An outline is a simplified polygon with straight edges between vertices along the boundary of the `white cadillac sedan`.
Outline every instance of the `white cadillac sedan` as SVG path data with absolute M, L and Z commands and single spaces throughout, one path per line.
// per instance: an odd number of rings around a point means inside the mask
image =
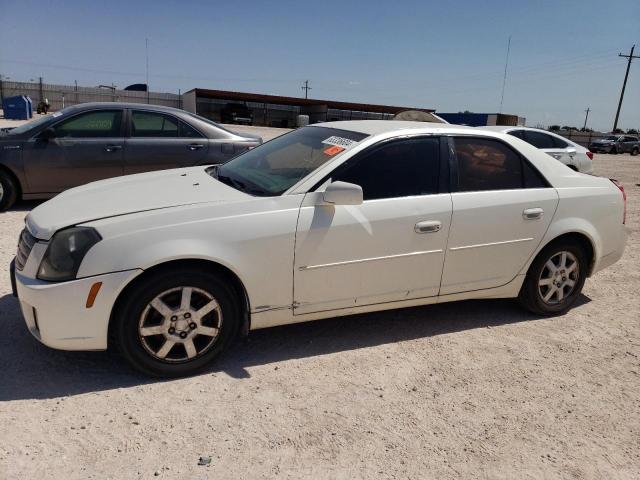
M 566 138 L 554 133 L 540 129 L 525 127 L 503 126 L 483 126 L 478 128 L 505 133 L 514 136 L 523 140 L 546 153 L 576 171 L 589 174 L 593 174 L 593 153 L 588 149 Z
M 237 335 L 255 329 L 357 313 L 467 299 L 488 298 L 518 298 L 524 307 L 539 315 L 555 315 L 568 309 L 577 299 L 587 277 L 619 260 L 625 247 L 625 194 L 612 180 L 577 173 L 522 140 L 509 135 L 454 125 L 387 121 L 347 121 L 307 126 L 272 140 L 221 166 L 177 169 L 101 181 L 67 191 L 34 209 L 27 217 L 12 270 L 15 289 L 28 328 L 35 337 L 50 347 L 69 350 L 101 350 L 115 346 L 135 368 L 154 376 L 179 376 L 199 371 L 221 353 Z

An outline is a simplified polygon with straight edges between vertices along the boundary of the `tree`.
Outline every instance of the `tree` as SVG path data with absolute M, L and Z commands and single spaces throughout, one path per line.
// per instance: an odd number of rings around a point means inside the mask
M 549 130 L 552 131 L 557 131 L 561 129 L 562 128 L 558 125 L 553 125 L 549 127 Z
M 639 133 L 637 129 L 632 128 L 627 130 L 627 134 L 632 134 L 637 135 Z
M 621 129 L 619 128 L 615 128 L 617 129 L 614 129 L 612 133 L 615 134 L 622 134 L 625 132 Z

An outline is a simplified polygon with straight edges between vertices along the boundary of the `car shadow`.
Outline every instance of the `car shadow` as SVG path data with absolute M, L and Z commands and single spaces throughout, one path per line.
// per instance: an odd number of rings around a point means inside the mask
M 8 209 L 9 212 L 28 212 L 47 200 L 18 200 L 13 206 Z
M 350 316 L 278 327 L 251 332 L 248 339 L 237 343 L 204 373 L 222 372 L 239 379 L 251 377 L 247 368 L 294 359 L 301 359 L 345 351 L 481 328 L 498 326 L 542 319 L 523 310 L 511 300 L 478 300 L 403 309 Z M 136 373 L 115 354 L 110 352 L 70 352 L 53 350 L 42 345 L 27 331 L 20 313 L 17 299 L 9 294 L 0 298 L 0 321 L 5 335 L 0 336 L 0 362 L 4 367 L 3 378 L 0 382 L 0 401 L 24 399 L 45 399 L 160 382 Z M 589 298 L 582 294 L 574 308 L 589 302 Z

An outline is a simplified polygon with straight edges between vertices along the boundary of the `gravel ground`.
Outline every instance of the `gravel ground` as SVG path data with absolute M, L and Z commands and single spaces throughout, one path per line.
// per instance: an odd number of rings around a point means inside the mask
M 77 353 L 48 350 L 29 335 L 22 321 L 16 299 L 10 295 L 8 268 L 25 215 L 36 203 L 23 203 L 0 218 L 0 364 L 5 365 L 0 387 L 0 479 L 202 478 L 480 478 L 505 479 L 520 478 L 631 479 L 640 477 L 640 231 L 640 157 L 597 155 L 595 172 L 623 180 L 629 196 L 628 225 L 631 233 L 625 255 L 619 263 L 588 280 L 580 301 L 567 315 L 540 319 L 521 310 L 511 301 L 473 301 L 377 313 L 257 331 L 203 375 L 174 381 L 152 381 L 133 372 L 110 352 Z

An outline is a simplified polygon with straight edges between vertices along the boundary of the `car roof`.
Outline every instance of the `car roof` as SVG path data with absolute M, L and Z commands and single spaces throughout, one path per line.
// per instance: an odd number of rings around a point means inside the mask
M 311 127 L 321 127 L 341 129 L 357 132 L 369 135 L 378 135 L 397 131 L 410 130 L 432 131 L 435 132 L 443 130 L 449 131 L 456 130 L 473 130 L 473 127 L 449 124 L 430 122 L 407 121 L 391 120 L 351 120 L 349 121 L 339 121 L 319 123 L 311 125 Z
M 80 110 L 100 108 L 130 108 L 169 112 L 188 113 L 188 112 L 177 108 L 160 105 L 128 102 L 88 102 L 67 107 L 71 110 Z

